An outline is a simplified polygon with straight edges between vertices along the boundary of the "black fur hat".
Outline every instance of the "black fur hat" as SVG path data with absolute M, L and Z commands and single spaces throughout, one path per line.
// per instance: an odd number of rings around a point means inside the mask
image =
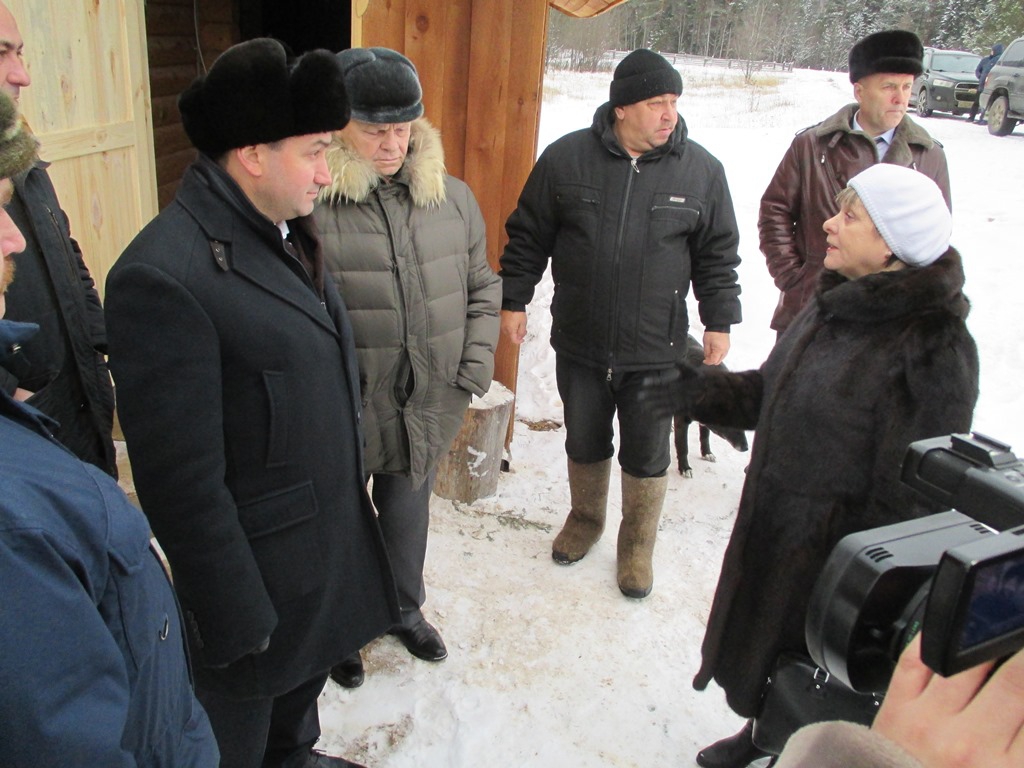
M 668 93 L 682 95 L 682 82 L 680 73 L 661 55 L 648 49 L 637 49 L 626 56 L 616 67 L 610 89 L 610 103 L 614 106 L 625 106 Z
M 195 147 L 206 154 L 216 157 L 233 148 L 276 141 L 294 136 L 340 130 L 349 121 L 349 107 L 341 69 L 334 55 L 326 50 L 309 51 L 291 64 L 281 43 L 269 38 L 258 38 L 232 46 L 216 60 L 208 73 L 195 79 L 179 98 L 178 104 L 185 130 Z
M 368 123 L 383 124 L 412 122 L 423 114 L 422 91 L 416 68 L 407 57 L 391 49 L 379 47 L 349 49 L 339 52 L 337 56 L 343 71 L 353 119 Z
M 849 76 L 852 84 L 869 75 L 879 73 L 909 74 L 916 77 L 922 73 L 923 48 L 920 40 L 916 34 L 902 30 L 886 30 L 871 34 L 863 38 L 852 47 L 849 54 Z

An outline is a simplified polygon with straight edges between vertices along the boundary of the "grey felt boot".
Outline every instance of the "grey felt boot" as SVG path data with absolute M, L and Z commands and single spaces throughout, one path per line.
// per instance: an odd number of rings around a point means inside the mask
M 658 525 L 667 487 L 667 476 L 648 478 L 638 478 L 622 472 L 622 521 L 619 529 L 617 556 L 617 577 L 620 590 L 627 597 L 644 598 L 651 592 L 653 584 L 653 571 L 652 560 Z
M 552 558 L 557 562 L 564 565 L 576 562 L 583 558 L 600 537 L 605 526 L 608 489 L 612 459 L 608 459 L 597 463 L 580 464 L 568 459 L 568 472 L 571 500 L 571 508 L 562 530 L 552 544 Z

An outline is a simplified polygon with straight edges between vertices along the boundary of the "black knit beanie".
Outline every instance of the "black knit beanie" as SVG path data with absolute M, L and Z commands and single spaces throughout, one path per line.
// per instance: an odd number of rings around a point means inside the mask
M 902 30 L 887 30 L 871 34 L 861 39 L 851 48 L 849 56 L 849 76 L 851 83 L 856 83 L 861 79 L 872 74 L 883 73 L 908 74 L 916 77 L 922 73 L 923 48 L 920 40 L 916 34 Z
M 625 106 L 665 94 L 682 95 L 682 82 L 680 74 L 666 59 L 656 52 L 646 49 L 637 49 L 626 56 L 616 67 L 610 87 L 610 102 L 612 106 Z
M 268 38 L 256 38 L 230 47 L 219 56 L 206 75 L 199 76 L 180 96 L 178 104 L 185 130 L 196 149 L 215 157 L 233 148 L 277 141 L 294 136 L 341 130 L 348 123 L 349 111 L 341 69 L 333 53 L 325 50 L 312 50 L 291 63 L 281 42 Z
M 416 68 L 408 58 L 394 50 L 381 47 L 345 49 L 336 55 L 344 73 L 346 90 L 350 101 L 352 118 L 366 123 L 383 124 L 412 122 L 423 114 L 422 91 Z

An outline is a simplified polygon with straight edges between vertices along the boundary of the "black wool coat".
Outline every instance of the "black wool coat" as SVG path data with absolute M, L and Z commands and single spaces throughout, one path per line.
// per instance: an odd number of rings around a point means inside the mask
M 364 484 L 356 354 L 345 308 L 330 279 L 323 281 L 322 257 L 308 217 L 289 222 L 320 269 L 321 295 L 300 263 L 285 252 L 280 230 L 253 207 L 232 179 L 213 162 L 202 156 L 188 171 L 176 199 L 134 239 L 112 269 L 107 282 L 106 303 L 111 366 L 117 386 L 120 419 L 125 434 L 140 502 L 169 560 L 184 611 L 199 683 L 230 696 L 277 696 L 310 679 L 398 623 L 397 598 L 381 534 Z M 257 655 L 248 654 L 269 637 L 269 649 Z
M 969 430 L 978 393 L 978 350 L 964 323 L 969 307 L 962 291 L 964 277 L 960 255 L 952 248 L 931 266 L 875 274 L 849 281 L 833 272 L 823 272 L 814 299 L 798 316 L 759 370 L 737 373 L 709 372 L 693 416 L 704 422 L 756 430 L 754 446 L 734 528 L 725 556 L 702 648 L 703 662 L 693 684 L 701 690 L 713 679 L 725 690 L 729 707 L 742 716 L 755 717 L 763 686 L 779 651 L 805 652 L 804 627 L 810 592 L 833 546 L 848 534 L 929 514 L 940 510 L 899 480 L 899 466 L 911 441 Z

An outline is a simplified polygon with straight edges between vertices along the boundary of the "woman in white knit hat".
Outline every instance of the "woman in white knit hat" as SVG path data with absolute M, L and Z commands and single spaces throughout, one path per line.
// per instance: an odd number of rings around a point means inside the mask
M 765 682 L 780 651 L 806 653 L 804 626 L 810 592 L 833 546 L 847 534 L 939 511 L 899 481 L 899 467 L 908 445 L 915 440 L 969 430 L 978 391 L 978 350 L 964 323 L 970 306 L 962 291 L 964 276 L 960 256 L 950 245 L 951 215 L 935 182 L 912 169 L 879 163 L 856 175 L 838 198 L 841 212 L 825 223 L 828 247 L 814 300 L 801 311 L 760 369 L 744 372 L 682 370 L 677 382 L 650 383 L 652 408 L 687 409 L 700 422 L 755 430 L 756 437 L 736 521 L 725 556 L 702 648 L 703 663 L 693 683 L 700 690 L 714 680 L 724 689 L 730 708 L 749 720 L 740 732 L 699 752 L 696 763 L 707 768 L 740 768 L 765 755 L 754 743 L 754 726 Z

